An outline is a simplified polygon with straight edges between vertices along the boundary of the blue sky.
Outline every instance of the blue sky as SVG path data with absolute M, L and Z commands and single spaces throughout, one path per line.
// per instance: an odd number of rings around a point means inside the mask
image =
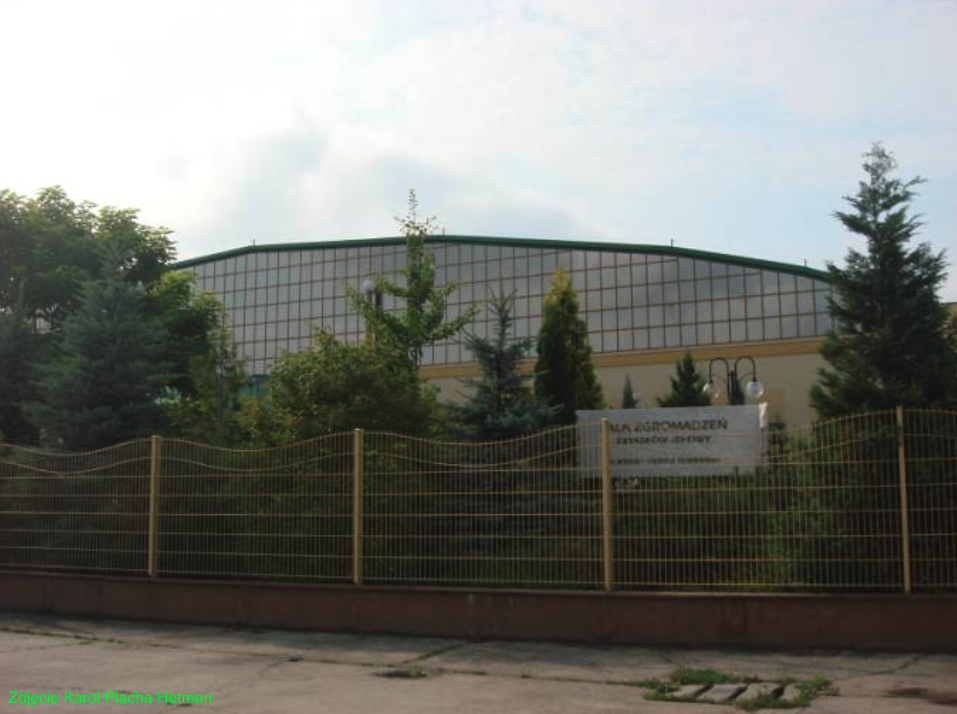
M 0 58 L 5 96 L 0 122 L 0 186 L 28 194 L 45 185 L 62 184 L 74 198 L 140 209 L 143 220 L 173 228 L 181 258 L 247 244 L 392 235 L 409 187 L 417 188 L 421 206 L 450 233 L 674 244 L 822 267 L 862 245 L 831 217 L 861 178 L 861 154 L 878 139 L 897 154 L 902 178 L 918 174 L 928 179 L 914 207 L 927 221 L 921 239 L 957 258 L 957 0 L 752 2 L 616 1 L 350 0 L 346 2 L 61 2 L 6 0 L 0 7 Z M 957 301 L 957 275 L 952 275 L 942 297 Z

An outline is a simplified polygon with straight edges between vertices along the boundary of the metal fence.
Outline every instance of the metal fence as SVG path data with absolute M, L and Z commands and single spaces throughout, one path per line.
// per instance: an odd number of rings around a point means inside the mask
M 9 569 L 320 582 L 667 591 L 957 591 L 957 412 L 897 409 L 770 433 L 765 456 L 758 463 L 742 464 L 735 475 L 611 478 L 608 423 L 567 427 L 516 440 L 481 444 L 430 442 L 387 433 L 357 431 L 267 450 L 227 450 L 159 436 L 85 454 L 57 454 L 0 444 L 0 567 Z

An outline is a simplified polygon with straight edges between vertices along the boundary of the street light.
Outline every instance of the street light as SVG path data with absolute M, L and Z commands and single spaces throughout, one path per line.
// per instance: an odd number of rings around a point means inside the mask
M 728 361 L 720 357 L 712 359 L 709 363 L 708 380 L 703 389 L 712 399 L 719 400 L 722 391 L 715 382 L 716 378 L 724 383 L 729 404 L 738 405 L 745 403 L 745 395 L 751 399 L 759 399 L 764 393 L 764 386 L 757 377 L 755 360 L 747 355 L 736 359 L 732 368 Z M 739 363 L 743 360 L 750 362 L 750 373 L 744 373 L 740 372 Z M 725 373 L 724 377 L 714 373 L 714 367 L 715 363 L 723 364 Z M 745 390 L 745 394 L 741 394 L 740 379 L 749 378 Z
M 372 304 L 376 308 L 381 310 L 383 302 L 383 294 L 381 290 L 377 288 L 375 281 L 369 278 L 365 278 L 361 283 L 360 288 L 364 294 L 368 302 Z M 369 344 L 374 344 L 376 338 L 366 324 L 366 339 Z

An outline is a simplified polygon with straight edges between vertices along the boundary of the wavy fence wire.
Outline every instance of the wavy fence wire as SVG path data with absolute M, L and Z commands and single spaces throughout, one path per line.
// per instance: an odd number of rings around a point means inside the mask
M 142 440 L 87 454 L 54 454 L 0 445 L 0 567 L 173 576 L 388 584 L 710 591 L 952 591 L 957 589 L 957 412 L 908 410 L 873 413 L 769 434 L 766 453 L 756 464 L 740 464 L 735 476 L 610 478 L 610 433 L 593 424 L 554 430 L 519 440 L 484 444 L 430 442 L 379 432 L 344 434 L 261 451 L 225 450 L 175 439 Z
M 480 444 L 431 442 L 375 432 L 365 435 L 363 502 L 363 575 L 365 582 L 538 587 L 599 587 L 602 582 L 602 518 L 601 481 L 586 464 L 581 452 L 598 452 L 598 427 L 594 425 L 559 429 L 516 440 Z
M 0 444 L 0 567 L 23 569 L 84 571 L 108 573 L 143 573 L 148 555 L 148 538 L 150 459 L 150 440 L 143 439 L 92 452 L 59 454 Z
M 157 572 L 169 575 L 343 581 L 351 576 L 352 502 L 352 434 L 338 434 L 310 441 L 264 450 L 226 450 L 177 439 L 164 439 L 160 448 Z
M 894 411 L 856 416 L 768 435 L 767 454 L 759 463 L 744 465 L 734 476 L 650 477 L 634 480 L 616 491 L 615 509 L 616 581 L 623 588 L 670 590 L 901 590 L 903 580 L 898 442 Z
M 904 423 L 911 558 L 914 588 L 923 590 L 957 589 L 957 412 L 932 410 L 904 410 Z

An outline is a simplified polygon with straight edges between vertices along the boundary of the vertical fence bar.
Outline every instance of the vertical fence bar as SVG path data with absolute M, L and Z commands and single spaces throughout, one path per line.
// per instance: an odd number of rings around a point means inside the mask
M 355 585 L 362 585 L 362 574 L 363 530 L 362 526 L 363 514 L 363 432 L 362 428 L 356 428 L 353 433 L 353 545 L 352 578 Z
M 898 462 L 901 529 L 901 541 L 903 572 L 903 584 L 905 594 L 910 594 L 912 590 L 910 548 L 909 518 L 907 488 L 907 477 L 904 422 L 902 406 L 896 406 L 896 418 L 898 438 Z
M 148 577 L 157 578 L 158 554 L 158 543 L 159 487 L 162 441 L 162 436 L 152 435 L 150 443 L 150 481 L 148 527 Z
M 602 486 L 602 531 L 603 553 L 603 571 L 604 589 L 608 591 L 612 590 L 613 584 L 612 500 L 613 495 L 612 488 L 610 452 L 610 427 L 608 418 L 602 418 L 600 424 L 600 463 Z

